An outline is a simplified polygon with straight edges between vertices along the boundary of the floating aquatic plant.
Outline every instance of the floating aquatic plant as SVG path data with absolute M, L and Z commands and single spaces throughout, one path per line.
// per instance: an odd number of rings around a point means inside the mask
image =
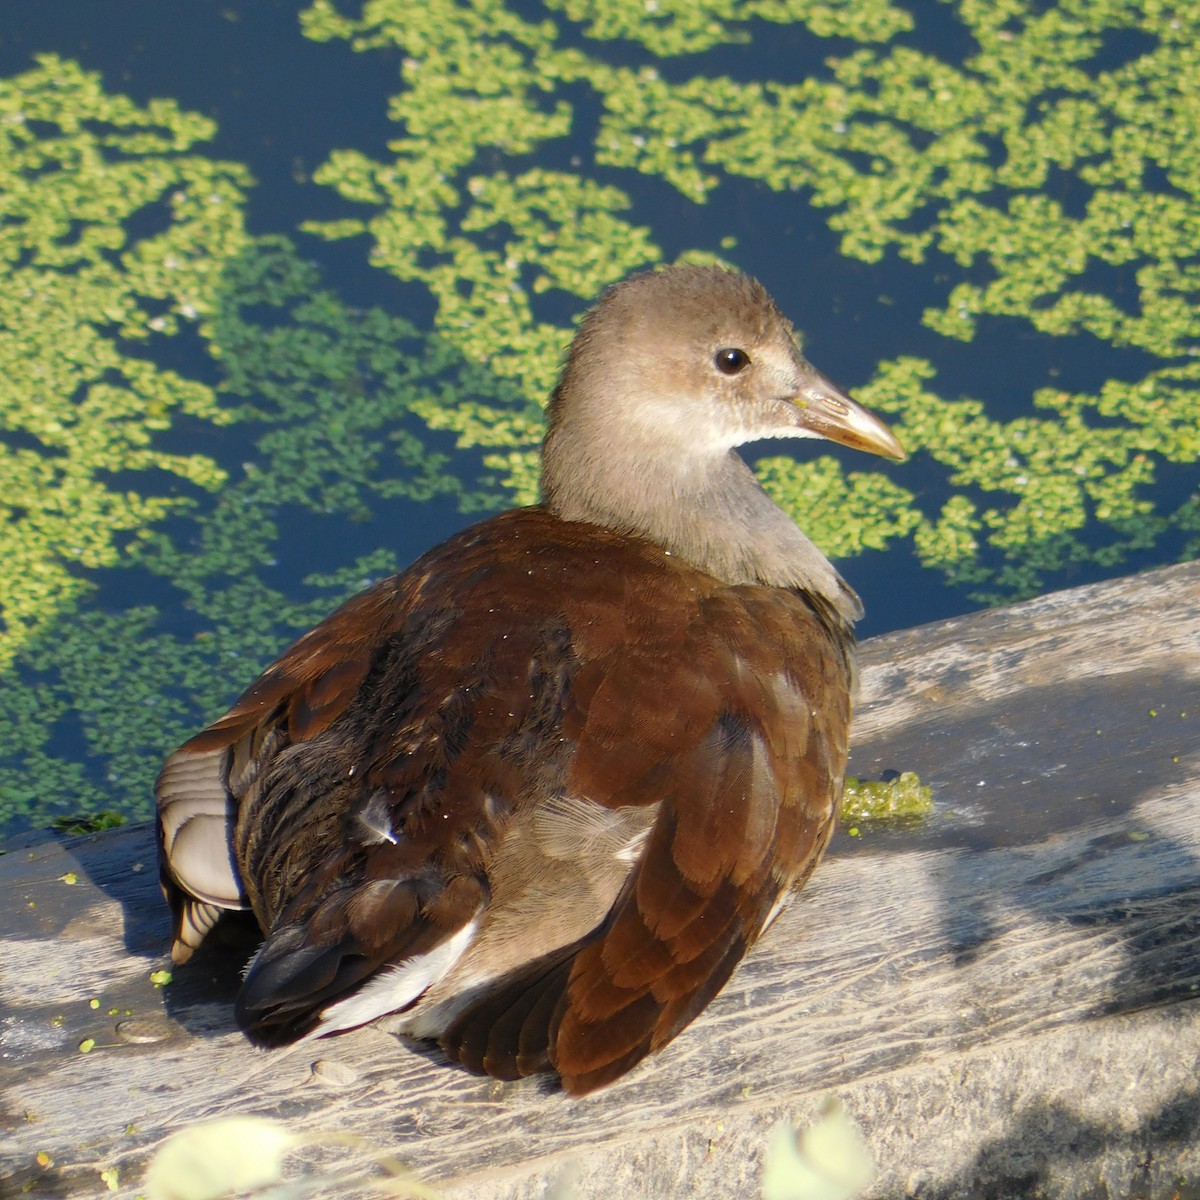
M 561 333 L 534 315 L 533 297 L 548 285 L 588 298 L 600 283 L 659 256 L 645 230 L 624 223 L 629 199 L 609 186 L 603 192 L 609 258 L 585 255 L 579 235 L 597 227 L 593 175 L 619 168 L 661 178 L 697 205 L 736 176 L 799 195 L 826 212 L 845 254 L 871 262 L 889 253 L 947 279 L 945 304 L 924 313 L 926 325 L 949 338 L 970 339 L 989 316 L 1020 320 L 1045 335 L 1097 338 L 1156 357 L 1148 372 L 1110 381 L 1096 394 L 1045 388 L 1027 398 L 1028 415 L 1002 421 L 973 400 L 937 397 L 934 365 L 924 359 L 880 364 L 867 395 L 876 406 L 898 414 L 908 447 L 939 465 L 950 496 L 934 500 L 883 478 L 839 484 L 840 514 L 816 522 L 828 548 L 852 551 L 910 536 L 918 558 L 988 603 L 1029 595 L 1072 566 L 1111 569 L 1137 552 L 1186 553 L 1196 497 L 1171 510 L 1156 496 L 1161 464 L 1194 462 L 1200 423 L 1197 387 L 1200 151 L 1191 133 L 1200 117 L 1200 16 L 1128 2 L 986 5 L 966 0 L 955 7 L 977 50 L 959 63 L 895 39 L 913 25 L 902 6 L 785 4 L 678 6 L 553 4 L 591 44 L 564 50 L 551 22 L 526 23 L 501 4 L 438 0 L 416 13 L 398 0 L 343 6 L 318 0 L 303 15 L 309 36 L 347 38 L 358 48 L 403 47 L 405 86 L 391 110 L 405 131 L 391 161 L 336 154 L 317 177 L 375 214 L 325 227 L 327 233 L 370 233 L 374 260 L 403 278 L 426 281 L 439 301 L 438 327 L 470 356 L 487 358 L 526 380 L 530 404 L 545 394 Z M 741 79 L 618 61 L 607 39 L 636 40 L 661 57 L 743 41 L 763 22 L 807 23 L 811 31 L 864 43 L 829 59 L 825 72 L 802 79 Z M 507 166 L 540 145 L 550 151 L 579 130 L 581 86 L 601 112 L 591 148 L 577 154 L 577 173 L 553 176 L 552 188 L 577 202 L 538 208 L 535 182 Z M 488 424 L 513 436 L 513 449 L 489 457 L 519 498 L 529 499 L 536 421 L 517 429 L 500 404 L 486 402 L 467 417 L 426 416 L 470 441 Z M 780 501 L 813 519 L 812 499 L 842 476 L 832 464 L 771 463 L 761 473 Z M 1114 37 L 1125 33 L 1128 53 L 1113 55 Z
M 49 55 L 33 70 L 0 83 L 0 497 L 0 616 L 0 667 L 88 588 L 86 572 L 123 562 L 130 539 L 187 501 L 171 478 L 204 490 L 218 487 L 224 473 L 204 456 L 169 453 L 155 446 L 155 436 L 181 415 L 217 422 L 223 419 L 211 387 L 155 363 L 155 346 L 184 327 L 201 325 L 209 315 L 222 261 L 245 242 L 240 199 L 249 175 L 237 164 L 215 162 L 193 149 L 213 132 L 211 123 L 164 100 L 142 109 L 104 92 L 96 76 Z M 130 227 L 154 222 L 161 231 L 137 237 Z
M 279 514 L 300 509 L 340 529 L 435 495 L 475 510 L 534 498 L 542 411 L 576 315 L 609 280 L 660 261 L 676 230 L 640 197 L 647 181 L 682 214 L 724 189 L 772 189 L 822 214 L 847 254 L 937 287 L 919 354 L 876 363 L 862 399 L 891 416 L 921 469 L 846 470 L 829 457 L 763 459 L 759 475 L 829 551 L 845 556 L 902 544 L 951 583 L 990 603 L 1030 594 L 1079 570 L 1105 571 L 1200 553 L 1200 496 L 1178 486 L 1179 472 L 1200 458 L 1199 330 L 1200 14 L 1125 1 L 959 0 L 943 9 L 972 47 L 963 58 L 938 57 L 903 3 L 763 0 L 745 4 L 550 0 L 534 21 L 499 0 L 313 2 L 301 16 L 305 35 L 403 55 L 387 153 L 345 145 L 315 175 L 339 196 L 345 212 L 305 229 L 359 246 L 375 265 L 427 291 L 436 308 L 432 332 L 384 311 L 351 309 L 283 236 L 253 240 L 245 230 L 248 169 L 209 156 L 213 124 L 166 99 L 140 105 L 106 90 L 96 76 L 52 56 L 0 86 L 0 542 L 7 566 L 0 583 L 1 815 L 113 809 L 143 817 L 161 752 L 223 706 L 287 638 L 371 578 L 396 566 L 393 531 L 292 575 Z M 939 394 L 938 339 L 972 340 L 1002 321 L 1037 338 L 1073 338 L 1060 375 L 996 414 L 980 399 Z M 715 50 L 801 30 L 823 64 L 800 79 L 728 74 Z M 78 607 L 112 567 L 145 584 L 135 606 Z M 1090 345 L 1128 349 L 1110 379 L 1073 380 L 1068 363 Z M 179 453 L 184 428 L 237 453 Z M 708 259 L 736 244 L 733 229 L 690 252 Z

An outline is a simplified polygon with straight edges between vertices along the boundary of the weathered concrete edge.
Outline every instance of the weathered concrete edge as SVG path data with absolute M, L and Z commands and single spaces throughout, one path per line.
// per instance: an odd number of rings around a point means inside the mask
M 441 1184 L 446 1200 L 541 1200 L 559 1187 L 570 1200 L 687 1200 L 761 1196 L 762 1163 L 775 1126 L 782 1122 L 801 1129 L 817 1120 L 831 1095 L 840 1101 L 871 1147 L 878 1174 L 863 1200 L 913 1196 L 928 1200 L 976 1200 L 980 1197 L 1054 1196 L 1057 1200 L 1096 1200 L 1100 1197 L 1171 1196 L 1183 1182 L 1200 1185 L 1200 1004 L 1186 1004 L 1112 1017 L 1090 1024 L 1085 1042 L 1076 1028 L 1059 1029 L 1016 1043 L 982 1047 L 845 1085 L 722 1117 L 705 1114 L 688 1128 L 647 1139 L 631 1131 L 627 1154 L 610 1144 L 580 1155 L 555 1154 L 527 1165 Z

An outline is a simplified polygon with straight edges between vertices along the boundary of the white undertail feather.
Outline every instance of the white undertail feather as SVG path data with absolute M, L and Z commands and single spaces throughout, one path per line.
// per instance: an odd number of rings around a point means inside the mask
M 361 1026 L 387 1014 L 401 1010 L 415 1003 L 427 989 L 454 967 L 474 938 L 478 927 L 478 915 L 447 940 L 426 954 L 419 955 L 377 973 L 352 995 L 331 1005 L 324 1010 L 312 1035 L 321 1036 Z

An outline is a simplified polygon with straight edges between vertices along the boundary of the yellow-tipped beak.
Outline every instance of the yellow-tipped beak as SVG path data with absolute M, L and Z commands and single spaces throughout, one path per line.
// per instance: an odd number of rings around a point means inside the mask
M 894 460 L 907 458 L 906 451 L 886 423 L 867 409 L 853 400 L 817 371 L 809 366 L 804 382 L 793 401 L 800 412 L 798 423 L 804 428 L 819 436 L 843 445 Z

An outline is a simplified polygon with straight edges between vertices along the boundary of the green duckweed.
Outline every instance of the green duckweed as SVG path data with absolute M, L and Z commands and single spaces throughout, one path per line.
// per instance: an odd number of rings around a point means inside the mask
M 929 817 L 934 810 L 931 789 L 921 784 L 916 772 L 906 771 L 888 780 L 878 781 L 863 780 L 849 776 L 845 780 L 839 820 L 843 825 L 874 823 L 909 823 Z
M 0 815 L 146 814 L 161 753 L 219 711 L 289 637 L 369 580 L 398 566 L 390 530 L 297 580 L 284 578 L 282 516 L 295 509 L 343 529 L 439 496 L 471 512 L 534 499 L 543 404 L 580 311 L 612 279 L 663 261 L 672 236 L 634 199 L 647 179 L 688 208 L 735 189 L 770 189 L 820 213 L 851 259 L 888 262 L 936 297 L 920 315 L 930 336 L 918 354 L 875 362 L 861 399 L 890 417 L 921 471 L 812 456 L 764 458 L 763 483 L 836 556 L 900 547 L 981 602 L 1002 603 L 1088 571 L 1200 555 L 1200 495 L 1163 482 L 1200 458 L 1195 246 L 1200 218 L 1200 15 L 1125 1 L 960 0 L 948 8 L 972 46 L 962 61 L 938 58 L 905 4 L 766 0 L 748 4 L 550 0 L 534 21 L 496 0 L 314 2 L 300 15 L 303 36 L 402 55 L 387 153 L 339 147 L 315 175 L 343 210 L 302 229 L 358 247 L 375 266 L 427 291 L 435 309 L 431 331 L 381 309 L 352 309 L 297 252 L 289 229 L 258 239 L 247 234 L 248 169 L 210 156 L 213 123 L 164 99 L 140 105 L 107 90 L 96 76 L 52 55 L 0 83 L 0 550 L 0 669 Z M 1035 388 L 998 415 L 977 398 L 940 392 L 937 341 L 971 341 L 1003 321 L 1004 329 L 1128 350 L 1119 377 Z M 824 63 L 801 79 L 723 75 L 713 49 L 798 32 Z M 84 606 L 112 569 L 146 585 L 136 604 Z M 687 250 L 691 258 L 736 257 L 737 228 Z M 181 428 L 209 430 L 224 453 L 178 452 Z

